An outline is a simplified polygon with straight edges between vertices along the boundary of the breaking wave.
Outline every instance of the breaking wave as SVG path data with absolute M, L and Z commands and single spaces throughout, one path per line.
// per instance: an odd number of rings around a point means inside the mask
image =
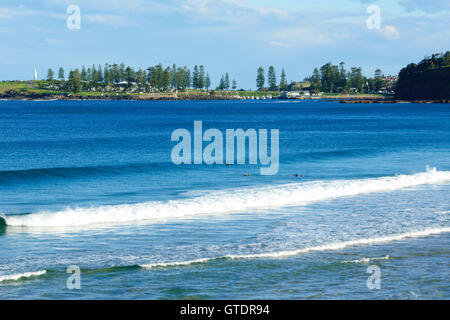
M 388 255 L 387 255 L 383 257 L 379 257 L 369 258 L 366 257 L 359 259 L 356 260 L 342 261 L 342 263 L 348 263 L 363 264 L 367 264 L 373 261 L 388 260 L 389 260 L 390 256 Z
M 0 222 L 9 226 L 48 227 L 84 226 L 93 224 L 110 223 L 127 223 L 135 221 L 188 217 L 205 214 L 218 214 L 277 207 L 297 206 L 341 197 L 380 192 L 387 192 L 420 185 L 445 183 L 450 181 L 450 171 L 439 171 L 429 168 L 426 172 L 404 175 L 364 179 L 324 181 L 317 181 L 301 183 L 219 191 L 188 199 L 173 200 L 163 202 L 157 201 L 134 204 L 129 204 L 93 207 L 89 208 L 69 208 L 56 212 L 41 212 L 24 215 L 11 215 L 0 217 Z
M 184 266 L 207 263 L 213 261 L 225 259 L 233 260 L 244 259 L 270 259 L 285 258 L 298 255 L 316 252 L 341 250 L 350 247 L 354 246 L 373 245 L 414 238 L 424 237 L 446 233 L 450 233 L 450 227 L 445 227 L 441 228 L 436 228 L 404 233 L 395 235 L 339 242 L 318 246 L 309 247 L 301 249 L 286 251 L 240 255 L 228 255 L 216 257 L 184 261 L 147 264 L 139 264 L 141 268 L 147 269 Z M 386 260 L 390 258 L 388 254 L 387 256 L 378 258 L 364 258 L 359 260 L 345 261 L 342 263 L 368 263 L 374 260 Z
M 46 274 L 47 271 L 45 270 L 39 270 L 41 271 L 33 272 L 29 272 L 16 274 L 8 275 L 0 275 L 0 282 L 9 281 L 17 281 L 31 278 L 38 277 L 42 275 Z

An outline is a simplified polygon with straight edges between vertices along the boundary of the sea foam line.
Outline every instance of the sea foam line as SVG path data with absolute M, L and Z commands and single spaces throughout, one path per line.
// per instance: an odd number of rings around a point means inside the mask
M 342 261 L 342 263 L 348 263 L 363 264 L 367 264 L 373 261 L 387 260 L 391 257 L 388 255 L 387 255 L 383 257 L 379 257 L 369 258 L 366 257 L 359 259 L 356 260 Z
M 285 258 L 313 252 L 332 251 L 341 250 L 353 246 L 372 245 L 404 240 L 410 238 L 426 237 L 450 232 L 450 227 L 445 227 L 439 228 L 426 229 L 421 231 L 409 232 L 400 234 L 381 237 L 346 241 L 319 246 L 315 246 L 301 249 L 286 251 L 282 251 L 266 253 L 239 255 L 230 255 L 177 262 L 170 262 L 147 264 L 139 264 L 141 268 L 149 269 L 167 267 L 187 266 L 188 265 L 206 263 L 217 260 L 222 259 L 238 260 L 241 259 L 270 259 Z M 363 263 L 367 263 L 373 260 L 385 260 L 389 259 L 389 254 L 388 256 L 379 258 L 367 258 L 359 260 L 349 261 L 344 262 Z
M 204 259 L 199 259 L 186 261 L 176 262 L 159 263 L 145 264 L 140 264 L 139 267 L 146 269 L 160 268 L 169 267 L 173 267 L 190 265 L 195 264 L 200 264 L 210 262 L 208 261 L 219 259 L 217 258 L 202 258 Z
M 18 274 L 6 275 L 0 276 L 0 282 L 7 281 L 16 281 L 33 277 L 37 277 L 46 274 L 47 271 L 45 270 L 39 270 L 41 271 L 31 272 L 20 273 Z
M 52 227 L 78 226 L 105 223 L 127 223 L 135 221 L 187 217 L 205 214 L 219 214 L 237 212 L 274 207 L 282 207 L 302 205 L 342 197 L 378 192 L 387 192 L 419 185 L 445 183 L 450 181 L 450 171 L 438 171 L 434 169 L 429 169 L 425 172 L 409 175 L 401 175 L 377 178 L 348 180 L 318 181 L 280 185 L 212 192 L 207 195 L 187 199 L 162 202 L 158 201 L 135 204 L 130 204 L 84 208 L 70 208 L 56 212 L 42 212 L 25 215 L 11 215 L 0 217 L 0 225 L 5 224 L 9 226 Z

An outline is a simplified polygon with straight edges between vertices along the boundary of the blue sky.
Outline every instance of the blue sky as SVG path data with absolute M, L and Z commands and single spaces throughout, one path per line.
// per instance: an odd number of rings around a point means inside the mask
M 361 66 L 365 75 L 371 75 L 378 66 L 387 74 L 395 74 L 409 62 L 417 61 L 432 53 L 450 50 L 450 0 L 317 0 L 311 1 L 293 0 L 141 0 L 0 0 L 0 80 L 19 79 L 31 79 L 36 66 L 40 78 L 45 77 L 48 67 L 55 69 L 62 65 L 66 70 L 83 65 L 123 62 L 136 67 L 146 67 L 159 63 L 191 66 L 204 63 L 216 86 L 222 73 L 229 72 L 241 88 L 255 88 L 256 67 L 274 65 L 279 75 L 282 67 L 286 69 L 288 80 L 301 80 L 312 73 L 314 67 L 322 65 L 330 61 L 336 64 L 342 61 L 346 62 L 346 67 Z M 81 29 L 69 30 L 66 26 L 66 21 L 69 16 L 66 12 L 68 5 L 78 5 L 81 10 Z M 381 29 L 367 29 L 366 22 L 370 15 L 367 11 L 369 5 L 378 5 L 381 11 Z

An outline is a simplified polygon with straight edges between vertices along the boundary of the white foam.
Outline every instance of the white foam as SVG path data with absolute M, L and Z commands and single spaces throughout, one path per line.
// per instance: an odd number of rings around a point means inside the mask
M 248 255 L 232 255 L 226 257 L 236 259 L 269 258 L 280 258 L 299 255 L 301 254 L 313 252 L 341 250 L 348 247 L 352 246 L 371 245 L 403 240 L 410 238 L 424 237 L 434 235 L 450 232 L 450 227 L 444 227 L 442 228 L 438 228 L 428 229 L 421 231 L 409 232 L 400 234 L 381 237 L 355 240 L 333 243 L 325 245 L 306 248 L 297 250 L 273 252 L 273 253 L 252 254 Z
M 47 271 L 45 270 L 39 270 L 41 271 L 33 272 L 20 273 L 18 274 L 6 275 L 0 276 L 0 282 L 7 281 L 15 281 L 28 278 L 42 276 L 40 275 L 46 274 Z
M 197 264 L 206 263 L 217 258 L 206 258 L 202 259 L 199 259 L 187 261 L 177 262 L 156 263 L 150 264 L 146 264 L 138 265 L 141 267 L 147 269 L 160 268 L 167 267 L 171 267 L 184 266 L 193 264 Z
M 127 223 L 135 221 L 187 217 L 205 214 L 217 214 L 275 207 L 280 207 L 304 205 L 314 202 L 349 196 L 378 192 L 386 192 L 426 184 L 438 184 L 450 181 L 450 171 L 438 171 L 434 169 L 430 169 L 425 172 L 409 175 L 401 175 L 377 178 L 348 180 L 320 181 L 242 189 L 229 190 L 217 192 L 212 192 L 207 195 L 187 199 L 162 202 L 153 202 L 84 208 L 70 208 L 57 212 L 43 212 L 26 215 L 12 215 L 6 216 L 6 223 L 10 226 L 52 227 L 79 226 L 103 223 Z
M 320 246 L 316 246 L 295 250 L 243 255 L 229 255 L 178 262 L 170 262 L 147 264 L 138 265 L 146 269 L 150 269 L 158 267 L 170 267 L 183 266 L 201 263 L 205 263 L 220 259 L 230 259 L 234 260 L 243 259 L 270 259 L 285 258 L 298 255 L 315 252 L 330 251 L 341 250 L 351 246 L 371 245 L 403 240 L 411 238 L 415 238 L 431 236 L 450 232 L 450 227 L 445 227 L 441 228 L 436 228 L 387 236 L 382 237 L 362 239 L 328 244 Z M 388 254 L 387 256 L 378 258 L 364 258 L 360 260 L 343 261 L 349 263 L 368 263 L 373 260 L 386 260 L 390 258 Z
M 368 264 L 373 261 L 387 260 L 391 257 L 388 255 L 387 255 L 383 257 L 379 257 L 369 258 L 365 257 L 361 259 L 345 261 L 342 261 L 342 263 L 347 263 L 364 264 Z

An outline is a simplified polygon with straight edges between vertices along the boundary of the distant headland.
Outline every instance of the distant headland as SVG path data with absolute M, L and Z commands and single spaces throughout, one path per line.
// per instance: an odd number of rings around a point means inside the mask
M 318 99 L 337 100 L 343 103 L 399 103 L 403 102 L 438 103 L 448 103 L 450 99 L 450 51 L 427 57 L 417 64 L 412 63 L 401 70 L 398 76 L 385 76 L 379 68 L 371 79 L 363 76 L 361 68 L 353 67 L 348 72 L 343 61 L 337 65 L 328 63 L 319 68 L 315 68 L 312 75 L 301 81 L 288 83 L 284 68 L 278 80 L 274 66 L 268 67 L 267 78 L 263 67 L 257 68 L 256 81 L 257 90 L 238 89 L 237 80 L 231 80 L 228 72 L 222 76 L 217 87 L 212 90 L 210 76 L 203 65 L 195 66 L 192 71 L 186 67 L 165 67 L 160 64 L 144 69 L 136 70 L 124 64 L 108 64 L 89 67 L 82 66 L 81 69 L 70 70 L 67 79 L 63 67 L 59 68 L 57 78 L 52 68 L 48 69 L 46 80 L 37 80 L 37 71 L 33 71 L 35 80 L 0 81 L 0 99 L 22 100 L 48 100 L 52 99 L 67 100 L 249 100 L 272 99 Z

